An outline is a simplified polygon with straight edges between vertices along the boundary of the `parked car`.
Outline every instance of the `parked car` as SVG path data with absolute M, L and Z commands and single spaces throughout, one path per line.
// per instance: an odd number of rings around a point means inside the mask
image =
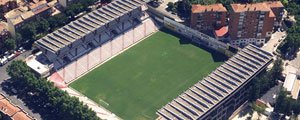
M 15 58 L 17 56 L 15 55 L 17 54 L 13 53 L 7 56 L 8 61 L 9 60 L 11 60 Z
M 2 58 L 0 58 L 0 64 L 1 66 L 5 65 L 8 61 L 8 60 L 5 56 Z
M 20 51 L 14 51 L 15 57 L 19 56 L 21 53 Z
M 9 55 L 9 51 L 7 51 L 3 54 L 6 56 Z
M 17 51 L 21 53 L 24 53 L 26 50 L 22 47 L 20 47 Z

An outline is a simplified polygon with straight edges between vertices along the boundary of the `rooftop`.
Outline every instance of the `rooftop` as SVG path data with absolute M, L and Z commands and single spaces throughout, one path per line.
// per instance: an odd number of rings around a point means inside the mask
M 145 0 L 115 0 L 109 4 L 91 12 L 61 28 L 36 41 L 36 43 L 38 46 L 48 50 L 55 53 L 59 51 L 61 49 L 72 43 L 91 32 L 95 31 L 96 29 L 101 27 L 105 25 L 107 23 L 113 21 L 121 16 L 125 15 L 132 10 L 137 8 L 143 5 Z M 120 11 L 119 7 L 120 9 L 121 7 L 122 11 Z
M 11 0 L 0 0 L 0 5 L 4 5 Z
M 31 117 L 27 115 L 27 113 L 22 110 L 17 106 L 16 106 L 13 104 L 7 99 L 6 98 L 6 97 L 0 94 L 0 109 L 1 107 L 0 111 L 12 118 L 14 120 L 32 120 L 32 118 Z
M 207 12 L 211 11 L 216 12 L 225 12 L 227 11 L 225 7 L 221 4 L 204 5 L 198 5 L 200 4 L 194 5 L 196 4 L 192 5 L 192 13 L 196 13 Z
M 36 3 L 30 3 L 30 6 L 29 7 L 34 14 L 38 14 L 50 8 L 47 3 L 46 1 L 40 1 Z
M 215 30 L 215 33 L 217 37 L 221 37 L 225 35 L 228 31 L 228 26 L 224 26 L 219 29 Z
M 238 13 L 250 11 L 258 11 L 269 12 L 269 17 L 275 17 L 275 15 L 271 9 L 271 7 L 269 6 L 270 5 L 264 2 L 260 2 L 262 3 L 245 4 L 231 4 L 231 7 L 234 12 Z M 268 3 L 272 4 L 271 2 Z
M 251 4 L 231 4 L 232 10 L 235 12 L 239 12 L 254 11 L 263 11 L 268 12 L 266 11 L 271 11 L 271 9 L 264 3 L 255 3 Z
M 286 76 L 283 86 L 288 92 L 291 92 L 293 88 L 294 84 L 297 79 L 296 74 L 292 73 L 290 73 Z
M 50 8 L 47 4 L 47 2 L 43 0 L 43 1 L 36 2 L 34 3 L 30 3 L 30 5 L 28 6 L 22 6 L 10 11 L 5 14 L 5 18 L 9 20 L 10 22 L 11 20 L 11 23 L 15 25 L 20 23 L 29 18 L 46 10 Z
M 265 1 L 264 3 L 270 7 L 273 8 L 284 7 L 282 3 L 279 1 Z
M 1 32 L 7 29 L 7 24 L 4 22 L 0 22 L 0 32 Z
M 47 74 L 51 69 L 50 65 L 52 64 L 41 54 L 43 52 L 39 52 L 33 55 L 31 55 L 25 59 L 27 65 L 36 72 L 40 75 L 43 76 Z

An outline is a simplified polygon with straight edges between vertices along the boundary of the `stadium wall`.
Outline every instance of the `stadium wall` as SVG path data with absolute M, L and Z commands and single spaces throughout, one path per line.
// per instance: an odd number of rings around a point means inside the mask
M 221 42 L 216 39 L 198 31 L 194 30 L 191 28 L 175 21 L 176 20 L 169 19 L 168 17 L 164 17 L 163 22 L 164 20 L 164 27 L 180 34 L 186 37 L 191 39 L 192 41 L 193 42 L 198 44 L 203 45 L 217 51 L 222 53 L 229 57 L 230 57 L 235 54 L 233 52 L 229 50 L 230 44 L 228 44 Z M 238 49 L 237 47 L 236 49 Z
M 125 32 L 124 32 L 113 39 L 108 41 L 104 43 L 100 46 L 92 50 L 86 54 L 77 59 L 73 61 L 69 64 L 64 67 L 60 68 L 62 69 L 57 70 L 57 73 L 64 79 L 65 83 L 69 84 L 76 79 L 88 72 L 92 69 L 105 62 L 130 47 L 134 46 L 137 42 L 141 41 L 145 37 L 158 30 L 158 27 L 150 17 L 142 21 L 142 23 L 138 25 L 133 28 L 131 28 Z

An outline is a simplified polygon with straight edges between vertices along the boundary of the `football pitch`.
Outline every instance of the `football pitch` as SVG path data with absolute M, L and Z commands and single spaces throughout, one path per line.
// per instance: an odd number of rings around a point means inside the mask
M 223 54 L 208 51 L 191 44 L 183 38 L 179 36 L 174 36 L 173 33 L 165 31 L 158 31 L 136 45 L 100 66 L 71 84 L 72 87 L 123 119 L 128 120 L 155 119 L 157 118 L 156 111 L 207 75 L 225 61 L 227 59 Z

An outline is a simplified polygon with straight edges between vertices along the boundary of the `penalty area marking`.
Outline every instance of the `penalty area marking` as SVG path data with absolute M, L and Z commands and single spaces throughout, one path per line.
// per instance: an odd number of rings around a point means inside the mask
M 105 104 L 107 107 L 110 106 L 108 105 L 110 104 L 105 101 L 101 99 L 98 100 L 98 101 Z

